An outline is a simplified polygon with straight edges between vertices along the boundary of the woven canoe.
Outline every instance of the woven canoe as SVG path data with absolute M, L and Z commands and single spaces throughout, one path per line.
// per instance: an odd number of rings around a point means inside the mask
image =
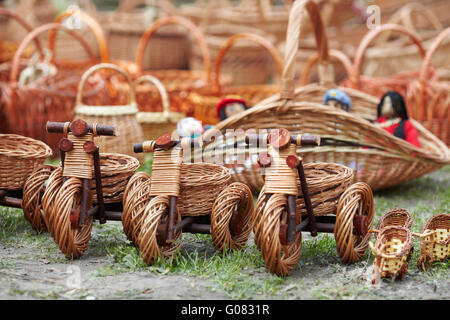
M 306 10 L 314 17 L 316 38 L 318 42 L 319 54 L 319 66 L 322 70 L 322 75 L 329 77 L 332 73 L 328 64 L 329 58 L 325 30 L 320 22 L 320 18 L 312 2 L 299 1 L 294 3 L 288 30 L 288 49 L 286 54 L 281 93 L 265 100 L 256 106 L 242 113 L 226 119 L 204 134 L 205 147 L 204 152 L 218 148 L 215 154 L 223 157 L 224 163 L 232 169 L 233 179 L 243 182 L 250 186 L 253 192 L 259 192 L 263 183 L 256 161 L 258 153 L 265 152 L 265 148 L 236 148 L 235 155 L 227 156 L 223 147 L 228 138 L 225 134 L 227 130 L 236 129 L 246 130 L 250 129 L 263 130 L 286 128 L 293 134 L 306 133 L 320 136 L 323 142 L 321 146 L 313 148 L 298 148 L 298 154 L 302 156 L 305 162 L 331 162 L 345 165 L 353 169 L 354 182 L 360 181 L 369 184 L 373 190 L 377 190 L 397 185 L 438 169 L 444 165 L 450 163 L 450 150 L 437 138 L 416 121 L 411 120 L 418 132 L 421 148 L 416 147 L 388 133 L 371 122 L 376 120 L 376 110 L 379 99 L 354 89 L 340 88 L 352 97 L 352 109 L 347 112 L 320 104 L 326 91 L 336 85 L 325 76 L 321 84 L 311 84 L 294 90 L 295 56 L 298 46 L 299 27 L 302 13 Z M 237 164 L 235 160 L 239 154 L 244 154 L 246 159 L 244 163 Z M 212 136 L 216 136 L 214 142 L 210 142 Z
M 2 164 L 0 172 L 0 189 L 17 190 L 22 189 L 25 182 L 29 175 L 38 167 L 44 163 L 46 159 L 52 155 L 52 151 L 45 143 L 31 138 L 13 134 L 0 134 L 0 160 Z

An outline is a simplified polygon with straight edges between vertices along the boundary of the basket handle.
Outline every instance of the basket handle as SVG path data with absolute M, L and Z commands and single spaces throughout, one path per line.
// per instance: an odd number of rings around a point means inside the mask
M 420 116 L 416 115 L 416 119 L 423 119 L 424 115 L 423 113 L 425 109 L 425 98 L 426 82 L 431 70 L 431 60 L 433 56 L 438 49 L 441 44 L 446 38 L 450 37 L 450 27 L 442 31 L 433 41 L 428 49 L 428 50 L 422 64 L 419 75 L 419 89 L 417 99 L 422 113 Z M 415 111 L 418 112 L 417 108 Z
M 80 10 L 72 10 L 68 9 L 57 16 L 54 21 L 56 23 L 61 23 L 65 19 L 71 16 L 75 15 L 80 18 L 80 20 L 87 24 L 95 35 L 100 52 L 101 62 L 105 63 L 109 61 L 109 51 L 105 34 L 103 29 L 97 21 L 90 15 L 84 11 Z M 56 35 L 57 35 L 56 30 L 52 30 L 48 38 L 48 46 L 52 53 L 54 52 Z
M 293 99 L 294 96 L 295 86 L 296 56 L 299 45 L 299 39 L 302 20 L 305 9 L 308 14 L 312 23 L 319 56 L 318 60 L 320 69 L 325 70 L 330 64 L 328 46 L 328 40 L 326 32 L 320 13 L 318 6 L 315 2 L 308 0 L 296 0 L 293 5 L 290 13 L 287 32 L 286 44 L 284 62 L 285 64 L 282 76 L 281 92 L 280 95 L 281 99 Z M 326 74 L 321 72 L 321 83 L 324 75 Z
M 166 90 L 164 86 L 161 82 L 160 80 L 153 76 L 149 75 L 144 75 L 140 77 L 134 82 L 134 87 L 143 82 L 149 82 L 157 87 L 161 97 L 163 109 L 163 113 L 165 117 L 169 117 L 170 109 L 170 107 L 168 95 Z
M 220 93 L 220 79 L 219 77 L 225 54 L 238 40 L 245 39 L 250 40 L 260 45 L 268 51 L 275 62 L 277 66 L 280 75 L 282 74 L 284 66 L 282 58 L 278 51 L 271 42 L 267 40 L 263 37 L 255 34 L 247 33 L 240 33 L 232 36 L 228 38 L 225 42 L 220 48 L 217 54 L 215 62 L 215 69 L 213 74 L 215 87 Z
M 42 33 L 48 31 L 60 29 L 65 31 L 79 41 L 89 55 L 91 61 L 96 61 L 95 55 L 89 46 L 86 41 L 81 35 L 70 29 L 58 23 L 48 23 L 50 24 L 45 24 L 38 27 L 28 34 L 21 43 L 14 56 L 10 76 L 10 83 L 14 83 L 17 81 L 19 70 L 19 64 L 20 58 L 28 44 L 36 38 Z
M 300 82 L 300 85 L 303 86 L 307 85 L 309 76 L 313 67 L 317 62 L 319 58 L 319 53 L 316 52 L 309 58 L 303 70 Z M 349 58 L 342 52 L 338 50 L 334 49 L 330 49 L 329 51 L 329 55 L 334 58 L 338 60 L 344 67 L 348 76 L 352 73 L 352 64 Z
M 135 103 L 135 94 L 133 89 L 133 85 L 130 77 L 128 73 L 122 68 L 114 64 L 108 63 L 101 63 L 91 67 L 83 74 L 79 83 L 78 88 L 76 99 L 76 106 L 80 106 L 83 105 L 82 100 L 82 96 L 85 83 L 88 78 L 96 71 L 102 69 L 106 69 L 113 70 L 119 73 L 125 77 L 130 89 L 128 97 L 128 105 Z
M 400 24 L 417 33 L 417 29 L 416 29 L 412 19 L 412 14 L 415 13 L 420 15 L 426 19 L 436 30 L 437 32 L 441 32 L 444 29 L 441 23 L 434 13 L 428 8 L 422 4 L 417 2 L 413 2 L 406 5 L 401 8 L 398 12 L 393 15 L 388 23 L 391 24 Z M 387 42 L 392 32 L 387 32 L 380 36 L 376 42 L 377 45 L 382 45 Z
M 417 34 L 403 26 L 394 24 L 384 24 L 375 29 L 372 30 L 365 35 L 357 49 L 355 56 L 351 74 L 350 77 L 351 84 L 353 88 L 358 88 L 359 81 L 361 68 L 364 56 L 368 48 L 370 43 L 383 32 L 395 32 L 402 33 L 409 37 L 414 43 L 417 46 L 422 57 L 425 58 L 426 52 Z
M 15 20 L 29 33 L 29 32 L 33 31 L 33 28 L 22 18 L 16 13 L 12 11 L 2 7 L 0 7 L 0 16 L 4 16 Z M 37 48 L 42 57 L 44 55 L 42 48 L 42 47 L 38 38 L 35 38 L 34 41 Z M 2 49 L 2 44 L 1 46 L 2 40 L 0 35 L 0 53 Z
M 145 6 L 151 5 L 159 8 L 170 16 L 176 14 L 176 7 L 170 1 L 166 0 L 152 0 L 154 1 L 147 0 L 132 0 L 134 1 L 126 0 L 120 0 L 117 12 L 122 13 L 129 12 L 137 7 L 141 5 L 147 5 Z
M 143 63 L 145 50 L 148 43 L 152 35 L 161 27 L 167 25 L 179 25 L 183 26 L 192 32 L 200 46 L 202 53 L 205 68 L 206 78 L 207 84 L 211 83 L 211 63 L 209 50 L 205 39 L 202 33 L 192 22 L 187 19 L 180 16 L 172 16 L 170 17 L 162 18 L 153 23 L 144 33 L 141 38 L 138 45 L 137 50 L 135 62 L 137 67 L 137 74 L 141 75 L 143 71 Z

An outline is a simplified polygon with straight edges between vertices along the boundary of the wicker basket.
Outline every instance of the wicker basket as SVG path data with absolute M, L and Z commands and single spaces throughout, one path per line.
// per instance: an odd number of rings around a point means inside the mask
M 417 263 L 418 269 L 428 269 L 433 261 L 444 261 L 450 257 L 450 214 L 438 214 L 429 219 L 421 231 L 420 237 L 421 255 Z
M 100 161 L 102 182 L 102 186 L 104 201 L 106 203 L 118 203 L 122 201 L 125 188 L 130 178 L 140 166 L 138 159 L 127 155 L 115 153 L 100 153 Z M 93 202 L 97 203 L 97 196 L 95 190 L 95 179 L 92 180 L 91 189 L 93 196 Z
M 400 208 L 396 208 L 384 214 L 377 224 L 376 227 L 377 230 L 380 230 L 388 226 L 395 226 L 404 227 L 408 229 L 411 229 L 412 221 L 412 217 L 410 213 L 405 209 Z
M 215 60 L 214 83 L 214 87 L 209 87 L 190 94 L 188 99 L 194 107 L 194 117 L 202 121 L 206 124 L 217 124 L 220 120 L 216 112 L 216 106 L 221 99 L 230 95 L 236 95 L 245 100 L 250 107 L 279 91 L 279 86 L 275 85 L 259 84 L 221 87 L 219 77 L 226 52 L 239 40 L 250 40 L 262 46 L 262 48 L 268 51 L 275 62 L 278 68 L 280 75 L 283 69 L 283 64 L 282 59 L 274 46 L 270 42 L 255 34 L 242 33 L 236 34 L 225 41 L 219 51 Z
M 221 191 L 230 184 L 231 178 L 229 170 L 219 165 L 204 163 L 189 163 L 181 165 L 180 192 L 180 199 L 178 207 L 182 216 L 197 216 L 210 214 L 214 203 Z
M 188 103 L 186 98 L 190 92 L 197 91 L 211 84 L 211 75 L 210 56 L 208 48 L 203 35 L 200 31 L 193 23 L 186 19 L 178 16 L 173 17 L 163 18 L 157 21 L 146 30 L 139 43 L 136 56 L 136 63 L 138 70 L 138 75 L 142 75 L 145 48 L 150 39 L 160 27 L 168 25 L 180 25 L 189 29 L 201 46 L 205 63 L 205 71 L 171 70 L 159 70 L 144 73 L 157 77 L 163 83 L 168 93 L 169 97 L 171 111 L 184 113 L 188 116 L 192 116 L 194 110 L 192 105 Z M 136 96 L 140 111 L 149 112 L 158 111 L 163 109 L 156 89 L 148 84 L 142 84 L 136 88 Z M 221 85 L 225 85 L 231 81 L 224 77 L 221 81 Z
M 178 121 L 185 117 L 184 113 L 170 112 L 170 108 L 168 96 L 163 84 L 156 78 L 148 75 L 144 75 L 135 81 L 135 86 L 144 81 L 154 84 L 159 91 L 163 107 L 163 112 L 139 112 L 137 115 L 137 119 L 142 129 L 143 134 L 143 138 L 145 141 L 154 140 L 163 134 L 175 132 Z
M 115 152 L 134 156 L 133 145 L 137 141 L 142 141 L 142 131 L 138 123 L 136 116 L 138 109 L 136 104 L 132 82 L 126 71 L 115 65 L 103 63 L 93 66 L 84 73 L 79 84 L 76 105 L 74 112 L 75 118 L 81 118 L 89 123 L 100 123 L 114 126 L 119 135 L 116 137 L 107 137 L 100 136 L 95 138 L 96 143 L 102 152 Z M 94 72 L 104 69 L 114 70 L 126 78 L 129 86 L 129 91 L 128 104 L 120 106 L 110 106 L 104 105 L 100 106 L 94 105 L 86 105 L 82 103 L 82 94 L 85 82 Z M 142 162 L 143 158 L 141 155 L 140 159 Z
M 237 86 L 244 85 L 265 84 L 273 81 L 276 76 L 276 69 L 274 66 L 272 58 L 265 48 L 251 41 L 243 41 L 234 44 L 232 48 L 229 48 L 226 55 L 223 59 L 221 69 L 223 73 L 231 76 L 232 80 L 231 84 Z M 254 34 L 263 37 L 267 42 L 274 43 L 274 37 L 263 33 L 259 29 L 241 26 L 226 24 L 215 24 L 204 27 L 203 32 L 214 63 L 214 60 L 218 55 L 224 44 L 229 38 L 237 34 L 244 33 Z M 204 64 L 199 46 L 193 43 L 191 52 L 190 65 L 190 70 L 202 70 Z
M 58 142 L 63 135 L 51 134 L 46 133 L 45 126 L 47 121 L 70 121 L 73 117 L 73 109 L 75 105 L 77 88 L 79 80 L 79 76 L 75 74 L 71 75 L 63 71 L 65 67 L 61 67 L 58 61 L 52 62 L 58 69 L 56 76 L 46 76 L 26 85 L 19 85 L 17 81 L 20 67 L 19 63 L 23 50 L 36 38 L 44 32 L 60 29 L 65 31 L 74 36 L 83 46 L 90 56 L 89 64 L 96 64 L 95 54 L 90 50 L 89 45 L 75 32 L 64 27 L 60 24 L 53 23 L 40 26 L 28 35 L 21 44 L 14 57 L 8 83 L 2 84 L 2 91 L 0 112 L 4 115 L 5 123 L 0 129 L 4 133 L 13 133 L 31 137 L 43 141 L 53 149 L 55 157 L 59 154 Z M 87 103 L 94 104 L 100 99 L 101 102 L 105 84 L 102 79 L 96 78 L 88 82 L 88 89 L 83 97 Z
M 411 232 L 408 228 L 395 226 L 389 226 L 382 229 L 378 235 L 375 245 L 369 242 L 369 245 L 375 257 L 373 265 L 373 274 L 372 283 L 374 284 L 378 282 L 381 277 L 397 277 L 400 279 L 408 272 L 408 263 L 412 253 L 412 236 Z
M 4 35 L 0 35 L 0 44 L 1 42 L 0 49 L 1 47 L 0 63 L 11 61 L 19 45 L 18 43 L 10 39 L 6 40 L 4 39 Z M 27 33 L 32 31 L 32 27 L 22 18 L 16 13 L 5 8 L 0 7 L 0 16 L 6 20 L 5 24 L 7 24 L 9 19 L 15 20 Z M 23 58 L 29 58 L 33 51 L 32 47 L 28 46 L 23 54 Z M 40 45 L 38 41 L 35 42 L 39 49 Z
M 253 130 L 266 130 L 280 128 L 286 128 L 293 134 L 305 133 L 320 136 L 323 142 L 321 146 L 312 148 L 299 148 L 297 152 L 303 157 L 305 163 L 312 162 L 322 162 L 343 164 L 353 169 L 353 182 L 366 182 L 374 191 L 403 183 L 437 169 L 450 162 L 450 151 L 443 143 L 416 121 L 411 120 L 418 132 L 421 148 L 416 147 L 390 134 L 367 120 L 376 121 L 376 110 L 379 99 L 356 90 L 340 88 L 352 97 L 352 108 L 347 112 L 320 104 L 326 91 L 337 86 L 331 81 L 332 72 L 329 68 L 329 54 L 326 41 L 326 34 L 317 11 L 317 7 L 313 2 L 296 1 L 293 7 L 288 32 L 288 48 L 283 76 L 281 94 L 269 98 L 254 107 L 217 124 L 214 129 L 207 131 L 203 137 L 205 142 L 204 152 L 206 156 L 213 148 L 216 156 L 223 156 L 222 148 L 228 136 L 225 132 L 232 129 Z M 302 14 L 306 10 L 315 17 L 314 22 L 320 57 L 319 60 L 323 84 L 311 84 L 295 90 L 295 56 L 298 45 L 298 28 L 301 24 Z M 244 178 L 238 180 L 250 186 L 253 192 L 258 192 L 262 186 L 262 180 L 254 179 L 262 174 L 256 163 L 257 155 L 265 151 L 264 147 L 247 149 L 239 147 L 233 157 L 224 157 L 224 163 L 232 168 L 233 178 L 239 172 Z M 242 164 L 236 164 L 235 159 L 242 153 L 246 155 L 247 160 Z M 214 142 L 210 142 L 212 136 L 216 136 Z
M 111 50 L 111 55 L 113 59 L 131 61 L 135 58 L 136 50 L 141 37 L 147 28 L 154 22 L 152 18 L 141 9 L 135 9 L 140 5 L 151 2 L 142 0 L 126 1 L 121 0 L 117 10 L 111 17 L 112 22 L 109 28 L 109 43 Z M 188 35 L 186 31 L 178 26 L 169 26 L 157 31 L 152 38 L 151 45 L 144 53 L 143 69 L 148 70 L 171 69 L 186 69 L 188 65 L 190 46 Z M 173 16 L 177 9 L 167 0 L 158 0 L 153 2 L 163 13 L 158 16 Z
M 431 45 L 421 67 L 419 79 L 415 80 L 409 85 L 406 98 L 409 114 L 415 119 L 420 122 L 429 130 L 450 147 L 450 105 L 449 101 L 450 95 L 450 82 L 438 79 L 434 80 L 430 76 L 433 72 L 431 66 L 432 62 L 432 58 L 443 41 L 450 38 L 450 27 L 441 32 Z
M 29 175 L 38 167 L 44 163 L 46 159 L 52 155 L 51 149 L 43 142 L 19 135 L 11 134 L 0 134 L 0 160 L 2 164 L 0 172 L 0 189 L 15 190 L 22 189 L 25 182 Z

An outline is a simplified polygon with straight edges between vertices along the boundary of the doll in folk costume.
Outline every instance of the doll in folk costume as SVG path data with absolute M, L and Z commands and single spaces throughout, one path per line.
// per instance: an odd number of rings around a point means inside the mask
M 348 112 L 350 110 L 351 104 L 351 100 L 349 96 L 344 92 L 342 90 L 334 89 L 328 89 L 324 96 L 324 104 L 330 106 L 341 109 Z
M 217 115 L 220 119 L 222 121 L 231 116 L 247 110 L 248 108 L 246 101 L 238 97 L 231 96 L 221 100 L 217 105 L 216 108 Z
M 420 144 L 417 131 L 409 119 L 408 116 L 405 102 L 402 96 L 398 93 L 394 91 L 388 91 L 383 95 L 377 108 L 377 117 L 376 124 L 388 132 L 399 138 L 403 139 L 412 144 L 420 148 Z

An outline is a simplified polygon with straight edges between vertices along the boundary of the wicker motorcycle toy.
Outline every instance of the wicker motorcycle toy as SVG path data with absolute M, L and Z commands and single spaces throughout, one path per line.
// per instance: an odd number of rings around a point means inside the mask
M 267 144 L 267 153 L 259 154 L 258 163 L 263 171 L 265 184 L 259 195 L 254 214 L 254 225 L 255 243 L 260 251 L 268 269 L 278 275 L 288 275 L 294 268 L 299 259 L 302 246 L 302 231 L 309 231 L 313 237 L 319 232 L 334 233 L 338 252 L 343 262 L 352 263 L 360 260 L 366 251 L 370 237 L 368 226 L 372 224 L 374 215 L 373 195 L 369 186 L 364 183 L 356 183 L 350 186 L 353 174 L 351 169 L 343 165 L 327 163 L 313 163 L 304 165 L 296 153 L 298 147 L 320 145 L 320 140 L 317 136 L 292 135 L 285 129 L 276 129 L 265 135 L 246 134 L 246 141 L 250 146 L 255 144 Z
M 119 154 L 100 154 L 99 149 L 94 142 L 94 136 L 111 136 L 115 134 L 114 127 L 97 124 L 88 124 L 83 120 L 79 119 L 71 122 L 47 122 L 46 128 L 49 133 L 59 133 L 67 136 L 60 140 L 59 147 L 61 155 L 61 166 L 44 167 L 35 171 L 26 181 L 24 189 L 24 212 L 27 210 L 31 216 L 31 221 L 40 221 L 52 235 L 61 251 L 69 258 L 78 258 L 87 250 L 93 224 L 93 220 L 98 219 L 102 225 L 108 220 L 121 220 L 121 203 L 124 190 L 128 180 L 139 166 L 139 161 L 131 156 Z M 47 181 L 45 187 L 42 185 Z
M 167 259 L 179 250 L 182 244 L 182 232 L 211 234 L 214 246 L 219 251 L 234 249 L 239 249 L 245 245 L 252 230 L 253 224 L 252 214 L 254 208 L 253 197 L 249 188 L 241 183 L 231 183 L 231 176 L 228 169 L 217 164 L 201 163 L 182 163 L 183 151 L 194 146 L 196 141 L 187 137 L 178 141 L 169 134 L 164 134 L 156 139 L 135 145 L 135 152 L 153 152 L 152 175 L 142 172 L 138 172 L 131 178 L 125 191 L 122 222 L 124 230 L 129 240 L 133 242 L 141 251 L 143 260 L 149 265 L 153 264 L 159 258 Z

